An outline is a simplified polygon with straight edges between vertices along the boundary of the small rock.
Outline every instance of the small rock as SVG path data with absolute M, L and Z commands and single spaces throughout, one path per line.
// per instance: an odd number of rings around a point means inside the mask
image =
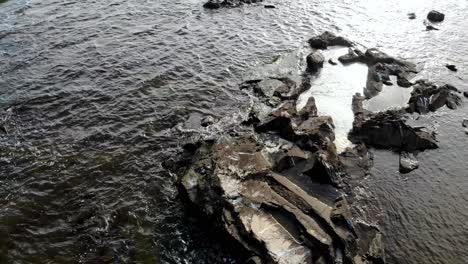
M 412 153 L 405 152 L 401 152 L 403 153 L 400 153 L 400 165 L 399 169 L 400 173 L 408 173 L 418 168 L 419 166 L 418 162 Z
M 204 8 L 211 9 L 217 9 L 221 8 L 221 3 L 216 1 L 209 1 L 203 5 Z
M 392 86 L 393 84 L 391 81 L 385 80 L 384 79 L 383 84 L 384 84 L 388 86 Z
M 328 60 L 329 64 L 333 65 L 337 65 L 337 61 L 336 63 L 333 59 L 330 59 Z
M 455 65 L 447 64 L 446 63 L 446 68 L 452 71 L 457 72 L 458 70 Z
M 444 14 L 434 10 L 433 10 L 429 12 L 427 16 L 427 19 L 432 22 L 442 22 L 444 20 L 445 16 Z
M 264 8 L 266 8 L 270 9 L 277 8 L 273 5 L 264 5 Z
M 468 128 L 465 128 L 465 134 L 467 134 L 468 136 Z
M 415 19 L 416 19 L 416 14 L 414 13 L 408 13 L 408 18 L 412 20 Z
M 201 126 L 206 127 L 215 123 L 215 118 L 212 116 L 206 116 L 201 119 Z
M 397 81 L 397 83 L 399 86 L 407 88 L 412 86 L 413 85 L 410 81 L 405 78 L 398 78 Z
M 468 98 L 468 91 L 466 91 L 463 93 L 466 98 Z
M 468 128 L 468 119 L 464 119 L 462 122 L 462 126 L 466 128 Z
M 313 72 L 317 72 L 321 67 L 322 69 L 325 59 L 321 52 L 317 50 L 307 56 L 307 63 L 309 71 L 315 73 Z
M 435 26 L 429 25 L 427 25 L 426 28 L 427 31 L 435 30 L 439 30 L 440 29 L 433 27 Z

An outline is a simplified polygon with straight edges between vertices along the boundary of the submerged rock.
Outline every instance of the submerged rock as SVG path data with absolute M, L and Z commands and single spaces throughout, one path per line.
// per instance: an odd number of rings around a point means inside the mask
M 313 73 L 317 72 L 321 67 L 322 69 L 325 59 L 321 52 L 317 50 L 308 55 L 306 59 L 308 68 L 308 72 L 309 71 Z
M 352 42 L 345 38 L 340 36 L 336 36 L 336 35 L 328 31 L 326 31 L 320 35 L 316 36 L 312 38 L 308 41 L 311 47 L 315 49 L 325 49 L 330 46 L 341 46 L 350 47 L 353 45 Z
M 433 10 L 429 12 L 427 16 L 427 19 L 432 22 L 441 22 L 445 19 L 445 15 L 443 13 Z
M 399 165 L 399 169 L 400 173 L 408 173 L 418 168 L 419 166 L 419 164 L 415 157 L 412 153 L 405 152 L 401 152 L 403 153 L 400 153 Z

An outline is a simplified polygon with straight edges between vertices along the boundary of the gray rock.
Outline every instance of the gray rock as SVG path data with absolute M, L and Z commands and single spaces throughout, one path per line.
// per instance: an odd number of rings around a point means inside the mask
M 433 10 L 429 12 L 427 16 L 427 19 L 432 22 L 441 22 L 445 19 L 445 15 L 443 13 Z
M 347 39 L 343 37 L 337 36 L 329 31 L 325 31 L 325 32 L 318 36 L 312 38 L 308 41 L 311 47 L 315 49 L 325 49 L 330 46 L 341 46 L 350 47 L 353 45 L 352 42 Z
M 467 99 L 468 97 L 468 91 L 464 91 L 466 92 L 463 92 L 463 94 Z
M 317 72 L 321 67 L 322 69 L 325 59 L 321 52 L 317 50 L 307 56 L 307 60 L 308 70 L 313 73 Z
M 406 152 L 401 152 L 400 155 L 399 164 L 399 169 L 400 173 L 408 173 L 418 168 L 419 166 L 419 164 L 417 160 L 414 155 L 414 154 Z
M 349 48 L 348 51 L 348 53 L 339 57 L 338 60 L 344 64 L 346 64 L 358 62 L 362 61 L 363 55 L 363 54 L 360 50 L 351 48 Z
M 428 31 L 437 30 L 435 31 L 439 30 L 439 29 L 431 25 L 426 25 L 426 31 Z
M 462 126 L 466 128 L 468 128 L 468 119 L 464 119 L 462 122 Z
M 415 19 L 416 19 L 416 14 L 414 13 L 408 13 L 408 18 L 412 20 Z
M 332 59 L 330 59 L 329 58 L 328 63 L 332 65 L 337 65 L 337 62 Z

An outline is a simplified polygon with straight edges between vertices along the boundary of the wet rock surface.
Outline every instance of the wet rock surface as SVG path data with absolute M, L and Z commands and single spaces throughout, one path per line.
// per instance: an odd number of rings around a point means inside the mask
M 382 236 L 378 228 L 356 220 L 353 216 L 353 186 L 366 176 L 373 163 L 369 148 L 387 149 L 400 153 L 399 169 L 401 173 L 409 173 L 419 167 L 414 153 L 439 147 L 434 133 L 422 127 L 414 127 L 407 124 L 405 114 L 416 112 L 423 114 L 436 110 L 443 106 L 454 109 L 462 103 L 458 89 L 450 85 L 438 86 L 426 80 L 418 80 L 414 84 L 409 81 L 410 76 L 417 72 L 413 64 L 390 56 L 376 49 L 368 49 L 365 53 L 351 47 L 348 54 L 338 60 L 343 63 L 363 62 L 369 67 L 367 88 L 363 92 L 382 90 L 382 84 L 390 82 L 390 75 L 396 76 L 400 86 L 414 86 L 407 108 L 375 113 L 363 109 L 363 102 L 374 94 L 354 95 L 352 106 L 355 117 L 349 139 L 356 145 L 339 154 L 333 142 L 335 137 L 333 120 L 327 116 L 319 116 L 314 97 L 310 97 L 302 109 L 296 108 L 299 95 L 311 87 L 310 82 L 297 83 L 288 77 L 273 77 L 243 82 L 239 87 L 249 95 L 252 103 L 249 114 L 239 126 L 235 126 L 216 138 L 200 139 L 185 146 L 180 161 L 169 164 L 165 167 L 179 176 L 180 193 L 189 206 L 197 212 L 197 217 L 205 219 L 217 229 L 225 241 L 232 241 L 232 248 L 248 263 L 385 263 Z M 311 46 L 318 49 L 337 44 L 345 46 L 352 43 L 329 33 L 325 33 L 313 39 Z M 326 59 L 316 49 L 307 58 L 308 70 L 317 72 Z
M 233 248 L 252 263 L 382 263 L 383 257 L 382 236 L 377 228 L 355 220 L 351 212 L 351 205 L 346 196 L 351 189 L 347 179 L 357 179 L 366 173 L 368 166 L 364 164 L 363 153 L 350 148 L 343 157 L 336 152 L 333 120 L 327 116 L 318 116 L 314 98 L 310 97 L 303 108 L 297 109 L 297 97 L 310 86 L 306 83 L 297 84 L 289 78 L 274 77 L 260 80 L 250 80 L 241 84 L 240 88 L 250 95 L 252 105 L 249 115 L 243 123 L 215 139 L 199 140 L 187 145 L 181 156 L 182 162 L 170 163 L 166 167 L 180 177 L 180 194 L 199 215 L 212 223 L 229 240 L 234 241 Z
M 419 166 L 419 164 L 417 160 L 414 155 L 414 154 L 406 152 L 402 152 L 401 154 L 400 152 L 399 164 L 400 162 L 399 171 L 402 173 L 408 173 L 418 168 Z
M 345 38 L 340 36 L 336 36 L 336 35 L 328 31 L 326 31 L 320 35 L 313 37 L 308 41 L 311 47 L 315 49 L 325 49 L 330 46 L 342 46 L 349 47 L 353 46 L 353 43 L 349 40 Z
M 433 10 L 429 12 L 427 16 L 427 19 L 432 22 L 441 22 L 445 19 L 445 15 L 443 13 Z
M 262 0 L 210 0 L 204 4 L 203 7 L 209 9 L 229 8 L 239 7 L 240 6 L 244 4 L 250 4 L 255 3 L 262 2 Z
M 306 59 L 308 67 L 308 70 L 313 73 L 317 72 L 321 67 L 322 69 L 325 59 L 321 52 L 318 50 L 316 50 L 308 55 Z

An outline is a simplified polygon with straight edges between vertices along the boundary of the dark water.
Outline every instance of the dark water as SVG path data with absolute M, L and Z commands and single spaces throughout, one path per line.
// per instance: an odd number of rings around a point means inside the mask
M 220 249 L 208 241 L 184 214 L 174 184 L 175 179 L 161 168 L 161 162 L 171 157 L 191 131 L 183 128 L 202 115 L 229 116 L 247 109 L 248 101 L 237 89 L 238 83 L 263 65 L 302 47 L 308 37 L 324 30 L 337 31 L 367 47 L 378 47 L 389 53 L 416 61 L 423 69 L 422 76 L 468 89 L 465 79 L 468 72 L 467 18 L 468 2 L 456 0 L 446 1 L 305 1 L 267 1 L 276 5 L 277 9 L 264 9 L 261 5 L 228 10 L 204 11 L 199 0 L 171 1 L 102 0 L 98 1 L 9 0 L 0 5 L 0 263 L 214 263 L 216 255 L 229 255 L 229 248 Z M 396 173 L 397 158 L 390 153 L 377 151 L 374 174 L 364 184 L 369 207 L 382 208 L 389 263 L 465 263 L 467 258 L 468 186 L 467 138 L 461 127 L 461 119 L 468 116 L 468 107 L 457 112 L 445 111 L 425 121 L 439 132 L 441 149 L 420 154 L 421 169 L 404 177 Z M 422 22 L 424 15 L 434 7 L 448 15 L 440 31 L 425 32 Z M 461 69 L 456 74 L 446 71 L 444 63 L 454 63 Z M 407 20 L 407 12 L 415 12 L 419 19 Z

